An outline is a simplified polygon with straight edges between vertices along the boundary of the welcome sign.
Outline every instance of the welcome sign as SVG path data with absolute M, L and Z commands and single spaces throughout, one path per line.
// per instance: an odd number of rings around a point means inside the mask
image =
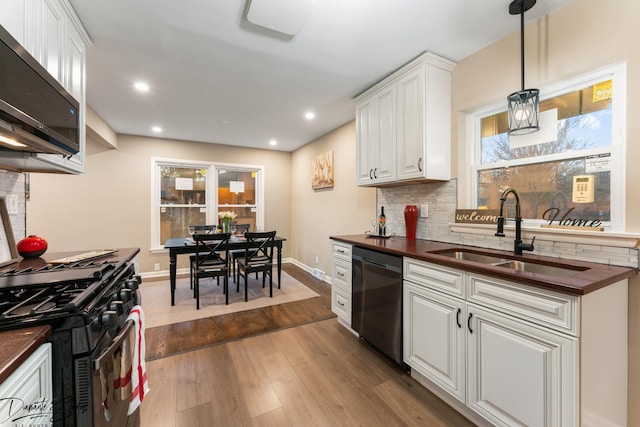
M 456 209 L 455 214 L 455 223 L 493 224 L 497 223 L 499 212 L 498 210 L 480 209 Z

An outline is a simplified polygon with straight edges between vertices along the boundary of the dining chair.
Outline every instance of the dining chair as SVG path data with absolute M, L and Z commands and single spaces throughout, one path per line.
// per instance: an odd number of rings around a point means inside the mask
M 230 235 L 229 233 L 210 234 L 199 234 L 197 233 L 192 236 L 196 244 L 196 251 L 192 265 L 194 293 L 196 300 L 196 308 L 199 309 L 199 301 L 200 279 L 207 278 L 223 278 L 223 291 L 225 295 L 225 303 L 229 304 L 228 289 L 228 279 L 229 263 L 228 246 Z
M 215 225 L 189 225 L 188 230 L 191 238 L 193 238 L 193 234 L 211 234 L 215 233 L 217 226 Z M 193 289 L 193 270 L 192 266 L 194 265 L 195 258 L 195 254 L 190 254 L 190 288 Z
M 245 250 L 243 249 L 235 249 L 229 251 L 232 270 L 232 276 L 235 284 L 236 282 L 236 266 L 238 258 L 244 256 Z M 233 222 L 230 224 L 235 225 L 236 229 L 235 234 L 243 236 L 246 232 L 248 232 L 250 228 L 250 224 L 234 224 Z
M 263 282 L 262 287 L 265 287 L 267 274 L 269 278 L 270 297 L 272 297 L 273 289 L 273 256 L 276 231 L 270 231 L 266 232 L 245 232 L 246 245 L 243 256 L 237 259 L 238 268 L 237 277 L 237 291 L 239 291 L 240 281 L 240 277 L 244 276 L 245 298 L 245 302 L 248 301 L 248 277 L 250 273 L 263 273 Z

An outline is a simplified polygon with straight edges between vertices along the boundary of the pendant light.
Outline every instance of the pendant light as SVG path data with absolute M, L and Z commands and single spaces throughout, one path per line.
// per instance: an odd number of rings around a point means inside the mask
M 513 0 L 509 7 L 509 13 L 512 15 L 520 15 L 521 27 L 521 75 L 522 89 L 509 95 L 508 98 L 508 109 L 509 135 L 523 135 L 535 132 L 540 130 L 539 123 L 539 89 L 525 89 L 524 46 L 524 12 L 532 8 L 535 4 L 537 0 Z

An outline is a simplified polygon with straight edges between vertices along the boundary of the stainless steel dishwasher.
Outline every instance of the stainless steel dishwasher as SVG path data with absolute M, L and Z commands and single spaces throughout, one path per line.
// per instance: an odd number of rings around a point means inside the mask
M 403 364 L 402 351 L 402 257 L 383 253 L 362 248 L 355 246 L 352 253 L 352 316 L 351 327 L 363 338 L 399 364 Z

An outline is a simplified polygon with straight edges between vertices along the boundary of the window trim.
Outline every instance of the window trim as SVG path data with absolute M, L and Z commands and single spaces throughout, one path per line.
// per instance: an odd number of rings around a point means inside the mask
M 160 166 L 171 165 L 184 168 L 199 167 L 207 169 L 206 187 L 206 223 L 217 223 L 218 199 L 217 190 L 218 169 L 235 169 L 257 171 L 256 184 L 256 200 L 257 204 L 256 221 L 256 228 L 264 229 L 265 209 L 264 205 L 265 197 L 264 171 L 265 167 L 261 165 L 239 164 L 224 162 L 211 162 L 170 158 L 151 157 L 150 162 L 151 178 L 150 223 L 150 253 L 166 252 L 163 246 L 164 242 L 160 242 L 160 199 L 161 183 L 158 178 Z
M 604 229 L 609 232 L 620 233 L 625 231 L 625 223 L 626 165 L 623 159 L 627 144 L 626 131 L 627 98 L 626 96 L 627 82 L 626 63 L 618 63 L 587 73 L 541 87 L 541 100 L 552 98 L 572 91 L 608 78 L 613 80 L 613 91 L 614 107 L 612 111 L 612 146 L 585 150 L 584 155 L 606 152 L 612 152 L 611 179 L 611 220 Z M 468 175 L 466 180 L 467 184 L 459 199 L 459 205 L 477 208 L 477 170 L 500 167 L 503 162 L 481 165 L 480 138 L 480 123 L 482 118 L 506 111 L 506 103 L 501 102 L 466 114 L 466 129 L 464 169 Z M 509 164 L 531 164 L 544 161 L 576 158 L 568 153 L 558 153 L 552 155 L 537 157 L 535 162 L 531 162 L 531 158 L 514 160 Z M 538 227 L 544 220 L 523 219 L 523 226 Z

